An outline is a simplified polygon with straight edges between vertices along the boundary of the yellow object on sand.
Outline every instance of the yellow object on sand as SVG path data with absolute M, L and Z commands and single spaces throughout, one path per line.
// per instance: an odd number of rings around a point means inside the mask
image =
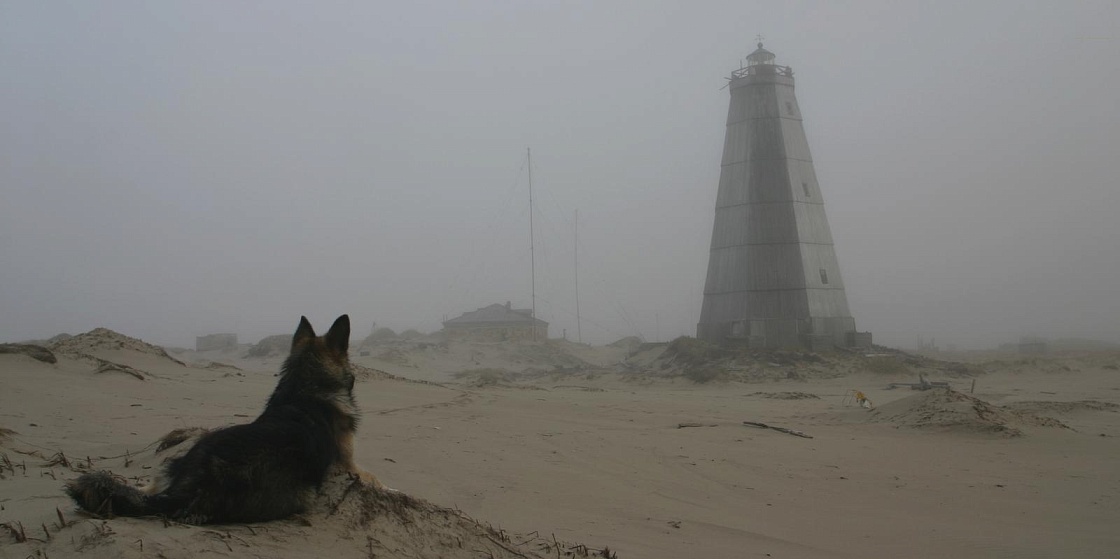
M 869 409 L 873 407 L 872 402 L 867 398 L 865 394 L 861 391 L 856 390 L 854 394 L 855 399 L 860 406 Z

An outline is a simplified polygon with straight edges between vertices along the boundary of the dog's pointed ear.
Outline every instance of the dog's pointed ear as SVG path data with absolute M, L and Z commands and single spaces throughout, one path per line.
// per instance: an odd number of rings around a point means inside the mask
M 301 316 L 301 321 L 292 339 L 292 348 L 293 350 L 298 346 L 314 338 L 315 337 L 315 333 L 311 324 L 305 316 Z
M 325 337 L 326 346 L 342 354 L 347 353 L 350 334 L 350 321 L 348 315 L 344 314 L 335 320 Z

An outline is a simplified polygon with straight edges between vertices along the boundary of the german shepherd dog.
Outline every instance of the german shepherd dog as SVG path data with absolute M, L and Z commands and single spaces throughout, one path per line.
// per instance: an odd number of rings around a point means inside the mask
M 186 453 L 167 462 L 160 477 L 145 492 L 128 485 L 108 472 L 87 473 L 68 483 L 65 490 L 81 508 L 98 515 L 138 516 L 157 515 L 191 524 L 256 522 L 282 518 L 304 510 L 310 497 L 332 473 L 347 473 L 374 487 L 382 487 L 375 477 L 354 465 L 353 440 L 359 418 L 352 392 L 355 380 L 347 354 L 350 331 L 349 317 L 339 316 L 325 336 L 317 337 L 306 317 L 302 317 L 276 387 L 260 416 L 251 423 L 231 426 L 205 432 Z

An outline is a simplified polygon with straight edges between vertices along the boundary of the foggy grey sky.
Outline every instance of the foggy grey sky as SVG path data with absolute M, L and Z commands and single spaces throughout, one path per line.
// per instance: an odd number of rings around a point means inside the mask
M 437 331 L 442 320 L 497 301 L 530 306 L 526 146 L 533 150 L 539 316 L 574 340 L 573 211 L 580 210 L 580 295 L 584 340 L 602 344 L 632 334 L 651 340 L 694 334 L 702 297 L 729 94 L 720 89 L 762 32 L 767 48 L 796 72 L 797 93 L 854 317 L 879 343 L 911 347 L 918 336 L 965 348 L 990 346 L 1026 335 L 1120 340 L 1120 2 L 756 2 L 740 1 L 303 3 L 289 2 L 5 2 L 0 5 L 0 340 L 12 341 L 104 327 L 159 343 L 193 347 L 193 336 L 230 330 L 246 341 L 293 331 L 302 313 L 319 326 L 348 311 L 361 338 L 371 325 Z

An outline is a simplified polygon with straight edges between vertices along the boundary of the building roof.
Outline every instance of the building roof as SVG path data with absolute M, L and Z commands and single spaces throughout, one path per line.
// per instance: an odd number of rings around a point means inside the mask
M 760 41 L 756 50 L 747 56 L 748 64 L 773 64 L 776 58 L 775 54 L 763 48 L 763 45 Z
M 502 324 L 513 325 L 547 325 L 547 322 L 533 317 L 531 309 L 513 309 L 508 304 L 492 304 L 464 314 L 456 318 L 443 322 L 443 326 L 490 325 L 498 325 Z

